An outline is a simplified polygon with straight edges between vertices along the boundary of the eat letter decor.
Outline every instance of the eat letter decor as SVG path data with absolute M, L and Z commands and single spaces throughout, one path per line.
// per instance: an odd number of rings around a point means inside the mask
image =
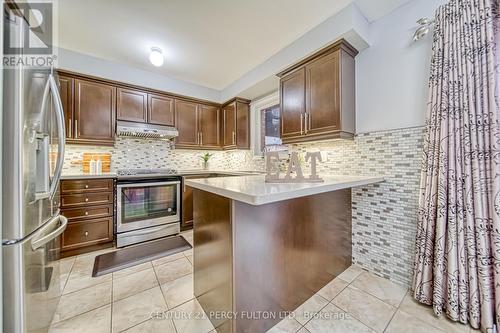
M 310 183 L 321 182 L 325 181 L 317 175 L 317 161 L 322 162 L 321 153 L 319 152 L 310 152 L 306 153 L 305 158 L 306 162 L 310 160 L 311 168 L 311 173 L 309 177 L 305 178 L 302 171 L 297 152 L 291 153 L 287 170 L 284 178 L 280 178 L 280 173 L 278 164 L 280 160 L 278 152 L 266 152 L 266 174 L 265 181 L 269 183 Z M 292 171 L 295 175 L 293 177 Z

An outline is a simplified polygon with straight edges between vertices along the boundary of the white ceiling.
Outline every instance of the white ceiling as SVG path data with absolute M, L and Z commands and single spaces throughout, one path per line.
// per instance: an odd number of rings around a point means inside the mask
M 378 19 L 409 0 L 200 0 L 59 0 L 59 46 L 66 49 L 161 74 L 214 89 L 221 90 L 311 29 L 349 4 L 355 2 L 369 21 Z M 160 68 L 153 67 L 148 60 L 149 49 L 153 46 L 161 47 L 166 56 L 166 63 Z

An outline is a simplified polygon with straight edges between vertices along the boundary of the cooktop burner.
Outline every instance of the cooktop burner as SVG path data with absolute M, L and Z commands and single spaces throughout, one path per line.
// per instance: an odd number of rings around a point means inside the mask
M 127 176 L 146 175 L 173 175 L 177 174 L 177 170 L 173 169 L 120 169 L 122 170 L 117 170 L 117 175 L 120 176 Z

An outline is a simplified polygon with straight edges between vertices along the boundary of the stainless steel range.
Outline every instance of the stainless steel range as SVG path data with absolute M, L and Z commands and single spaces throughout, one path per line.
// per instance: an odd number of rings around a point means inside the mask
M 169 169 L 134 169 L 130 170 L 117 170 L 117 196 L 116 200 L 117 216 L 117 248 L 177 234 L 180 232 L 180 214 L 181 210 L 180 189 L 181 179 L 175 170 Z

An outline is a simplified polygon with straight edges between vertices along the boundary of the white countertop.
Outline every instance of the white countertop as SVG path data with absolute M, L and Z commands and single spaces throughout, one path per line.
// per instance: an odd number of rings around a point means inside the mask
M 61 176 L 61 180 L 68 180 L 83 179 L 87 179 L 108 178 L 115 178 L 117 177 L 116 173 L 112 173 L 92 174 L 85 173 L 81 172 L 83 173 L 73 174 L 67 174 L 63 173 Z
M 262 172 L 254 171 L 237 171 L 225 170 L 189 169 L 184 170 L 180 170 L 173 176 L 187 176 L 196 175 L 215 174 L 232 176 L 243 175 L 247 175 L 253 173 L 258 174 Z M 82 173 L 63 173 L 61 177 L 62 180 L 87 179 L 104 178 L 116 178 L 118 174 L 114 173 L 91 174 L 80 172 Z M 148 175 L 144 175 L 145 179 Z
M 187 180 L 186 185 L 222 196 L 253 205 L 259 205 L 328 192 L 343 189 L 367 185 L 384 181 L 384 177 L 374 176 L 345 176 L 341 175 L 335 176 L 322 176 L 325 181 L 321 183 L 265 183 L 265 175 L 254 175 L 250 176 L 243 176 L 199 179 Z

